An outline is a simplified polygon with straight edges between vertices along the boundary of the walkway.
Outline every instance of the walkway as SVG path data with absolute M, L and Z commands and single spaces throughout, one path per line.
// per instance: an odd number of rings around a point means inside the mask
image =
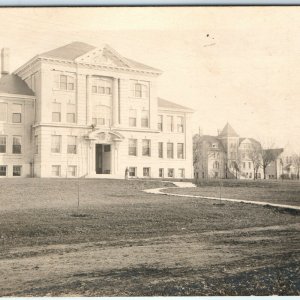
M 191 188 L 196 187 L 196 185 L 190 182 L 172 182 L 175 186 L 176 187 L 171 187 L 157 188 L 144 190 L 144 192 L 154 194 L 159 194 L 164 195 L 181 197 L 196 198 L 213 200 L 226 201 L 242 203 L 251 204 L 281 208 L 296 210 L 300 210 L 300 206 L 296 206 L 280 204 L 276 203 L 262 202 L 248 200 L 236 199 L 217 197 L 212 197 L 196 195 L 177 194 L 173 193 L 165 192 L 162 190 L 168 189 L 181 187 L 179 188 Z

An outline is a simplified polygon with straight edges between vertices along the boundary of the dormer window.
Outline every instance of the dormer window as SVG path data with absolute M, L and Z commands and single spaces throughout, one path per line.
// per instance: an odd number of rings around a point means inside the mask
M 212 146 L 212 148 L 218 148 L 218 147 L 217 143 L 213 143 Z

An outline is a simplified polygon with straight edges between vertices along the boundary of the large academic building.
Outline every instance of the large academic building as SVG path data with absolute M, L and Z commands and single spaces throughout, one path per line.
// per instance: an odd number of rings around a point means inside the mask
M 1 52 L 0 111 L 0 177 L 100 177 L 123 178 L 127 167 L 129 177 L 150 178 L 193 178 L 193 161 L 191 119 L 193 110 L 158 97 L 157 81 L 161 71 L 124 57 L 107 45 L 98 48 L 82 42 L 74 42 L 67 45 L 36 56 L 19 68 L 13 74 L 9 74 L 9 50 L 5 47 Z

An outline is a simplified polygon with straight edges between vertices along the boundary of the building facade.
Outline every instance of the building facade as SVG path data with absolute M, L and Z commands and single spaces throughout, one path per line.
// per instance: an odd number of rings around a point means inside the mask
M 62 177 L 66 178 L 85 177 L 100 177 L 123 178 L 127 169 L 129 177 L 154 178 L 193 178 L 191 119 L 193 110 L 158 97 L 157 81 L 161 71 L 124 57 L 107 45 L 98 48 L 81 42 L 74 42 L 67 45 L 36 56 L 19 68 L 11 76 L 3 68 L 0 83 L 0 104 L 4 109 L 0 115 L 1 119 L 0 143 L 0 151 L 0 173 L 2 167 L 2 176 Z M 4 49 L 2 63 L 5 67 L 7 57 Z M 12 88 L 8 89 L 7 80 Z
M 266 175 L 266 179 L 278 179 L 282 171 L 279 165 L 279 159 L 283 149 L 272 149 L 264 150 L 259 142 L 252 138 L 241 138 L 232 127 L 228 122 L 221 132 L 217 136 L 199 135 L 194 135 L 194 165 L 195 179 L 224 178 L 253 179 L 262 179 Z M 264 173 L 263 162 L 265 156 L 272 157 L 265 170 L 266 174 Z M 273 155 L 268 155 L 268 151 Z

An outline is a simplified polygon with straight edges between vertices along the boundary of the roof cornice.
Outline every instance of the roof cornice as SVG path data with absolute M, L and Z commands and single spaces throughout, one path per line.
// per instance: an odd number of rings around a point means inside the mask
M 136 73 L 153 75 L 158 76 L 163 73 L 161 72 L 163 71 L 150 71 L 131 68 L 120 67 L 116 66 L 105 65 L 89 64 L 91 63 L 74 62 L 73 60 L 69 60 L 50 57 L 37 55 L 30 60 L 22 66 L 17 69 L 17 70 L 12 73 L 17 74 L 32 66 L 32 65 L 38 61 L 55 62 L 67 64 L 71 65 L 76 66 L 91 68 L 103 70 L 107 70 L 112 71 L 110 70 L 120 71 L 132 73 Z

